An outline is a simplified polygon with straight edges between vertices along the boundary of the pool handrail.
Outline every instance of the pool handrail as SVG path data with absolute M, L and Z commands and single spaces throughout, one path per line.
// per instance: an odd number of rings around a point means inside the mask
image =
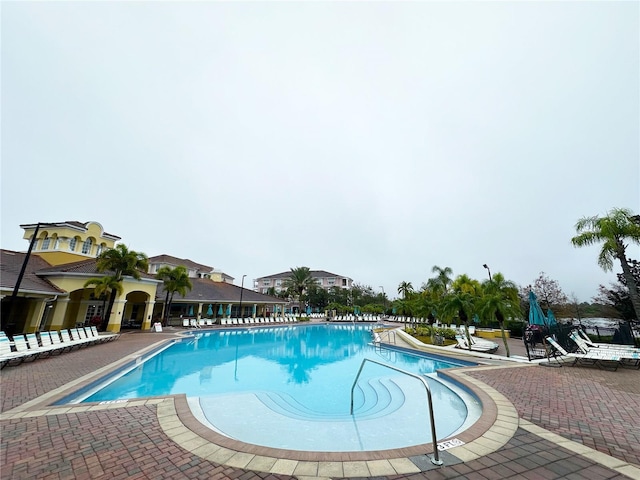
M 430 389 L 424 377 L 372 359 L 364 358 L 361 364 L 351 389 L 351 396 L 350 415 L 353 415 L 354 393 L 355 387 L 366 362 L 370 362 L 388 368 L 417 379 L 423 383 L 427 393 L 427 399 L 429 410 L 434 457 L 430 459 L 432 463 L 439 466 L 443 464 L 443 461 L 439 459 L 435 425 L 432 401 L 432 397 Z

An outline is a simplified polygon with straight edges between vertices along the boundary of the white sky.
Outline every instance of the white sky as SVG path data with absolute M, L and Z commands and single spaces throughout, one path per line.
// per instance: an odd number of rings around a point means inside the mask
M 480 279 L 487 278 L 483 264 L 521 285 L 531 284 L 542 270 L 565 290 L 588 302 L 600 285 L 615 281 L 615 272 L 604 273 L 596 264 L 598 248 L 575 249 L 570 243 L 576 220 L 620 206 L 640 211 L 640 11 L 639 2 L 450 2 L 1 2 L 2 98 L 1 247 L 26 251 L 20 223 L 96 220 L 130 247 L 151 256 L 165 253 L 216 267 L 251 286 L 254 278 L 304 266 L 344 275 L 395 298 L 400 281 L 410 281 L 418 289 L 436 265 Z M 628 255 L 640 258 L 635 246 Z

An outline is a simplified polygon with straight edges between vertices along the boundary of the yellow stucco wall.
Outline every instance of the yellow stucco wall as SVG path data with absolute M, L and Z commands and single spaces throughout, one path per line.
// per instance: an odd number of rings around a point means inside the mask
M 157 282 L 146 280 L 124 279 L 122 284 L 124 292 L 117 296 L 111 314 L 108 330 L 116 332 L 120 330 L 122 320 L 131 310 L 130 306 L 135 302 L 155 302 Z M 84 288 L 84 283 L 91 277 L 75 277 L 53 276 L 47 278 L 56 286 L 70 293 L 71 301 L 67 307 L 63 328 L 75 327 L 76 322 L 83 322 L 87 303 L 96 303 L 86 301 L 92 291 L 91 287 Z M 147 318 L 140 319 L 149 322 Z
M 104 237 L 104 229 L 98 222 L 88 222 L 85 229 L 78 229 L 62 226 L 52 226 L 48 225 L 40 228 L 36 242 L 32 250 L 53 265 L 57 265 L 79 261 L 89 258 L 95 258 L 98 252 L 98 245 L 102 245 L 102 249 L 114 248 L 116 239 Z M 30 241 L 35 231 L 35 227 L 31 228 L 25 228 L 23 238 Z M 92 242 L 91 250 L 85 254 L 82 253 L 83 243 L 90 238 Z M 42 241 L 46 238 L 50 238 L 49 247 L 45 250 L 42 249 Z M 70 251 L 70 240 L 76 238 L 76 244 L 74 249 Z M 56 244 L 58 239 L 60 240 L 56 250 Z

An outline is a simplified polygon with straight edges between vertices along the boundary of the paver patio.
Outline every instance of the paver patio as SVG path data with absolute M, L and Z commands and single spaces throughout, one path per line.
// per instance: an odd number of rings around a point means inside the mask
M 4 369 L 0 374 L 1 424 L 0 478 L 7 479 L 157 479 L 161 478 L 184 479 L 276 479 L 322 477 L 436 479 L 442 478 L 477 479 L 607 479 L 640 478 L 640 371 L 623 369 L 613 372 L 581 367 L 546 368 L 538 365 L 514 367 L 508 364 L 480 368 L 464 374 L 505 396 L 517 412 L 515 433 L 498 449 L 465 462 L 443 451 L 444 467 L 434 467 L 424 455 L 409 459 L 415 471 L 398 473 L 403 467 L 383 459 L 377 462 L 306 462 L 230 452 L 229 459 L 216 462 L 212 458 L 225 459 L 226 450 L 203 440 L 190 444 L 172 440 L 175 436 L 161 424 L 169 419 L 162 412 L 174 404 L 172 399 L 154 399 L 100 406 L 46 409 L 47 401 L 60 393 L 71 382 L 81 383 L 83 378 L 174 334 L 133 332 L 123 334 L 119 340 Z M 182 439 L 200 439 L 182 425 Z

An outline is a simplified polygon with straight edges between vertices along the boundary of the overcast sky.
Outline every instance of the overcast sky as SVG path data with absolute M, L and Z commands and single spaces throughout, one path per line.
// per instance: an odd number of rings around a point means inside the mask
M 2 175 L 1 248 L 27 250 L 19 224 L 70 220 L 99 222 L 132 249 L 152 255 L 168 254 L 218 268 L 251 287 L 253 279 L 302 266 L 344 275 L 395 298 L 400 281 L 410 281 L 416 289 L 431 276 L 434 264 L 482 280 L 488 275 L 482 264 L 523 286 L 532 283 L 541 271 L 587 302 L 602 284 L 613 282 L 617 271 L 605 273 L 597 265 L 598 247 L 577 249 L 570 244 L 579 217 L 604 214 L 614 206 L 640 211 L 639 2 L 511 2 L 2 2 L 2 44 Z M 628 255 L 640 259 L 637 246 Z

